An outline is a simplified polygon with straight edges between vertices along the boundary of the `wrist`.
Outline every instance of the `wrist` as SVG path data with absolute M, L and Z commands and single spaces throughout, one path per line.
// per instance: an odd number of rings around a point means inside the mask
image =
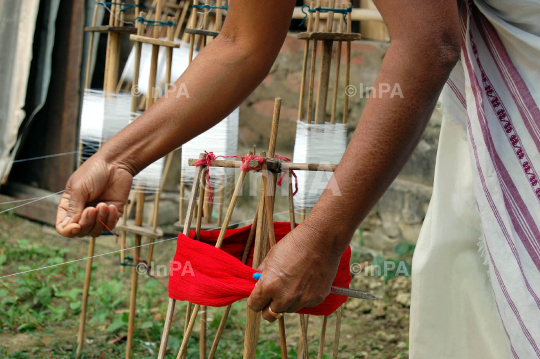
M 346 234 L 336 230 L 336 228 L 325 223 L 325 221 L 320 221 L 315 217 L 310 215 L 305 221 L 300 224 L 299 228 L 307 232 L 308 232 L 310 240 L 308 245 L 311 245 L 318 250 L 322 250 L 328 254 L 340 257 L 349 245 L 350 239 Z

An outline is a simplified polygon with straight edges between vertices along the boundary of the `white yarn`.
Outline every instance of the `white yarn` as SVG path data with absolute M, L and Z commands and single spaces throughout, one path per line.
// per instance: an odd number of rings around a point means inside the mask
M 189 44 L 177 39 L 174 41 L 180 44 L 180 48 L 173 48 L 173 58 L 171 72 L 171 83 L 174 83 L 183 73 L 187 69 L 189 62 Z M 138 92 L 147 95 L 149 82 L 151 58 L 153 44 L 142 43 Z M 167 51 L 166 47 L 161 47 L 158 57 L 158 68 L 156 78 L 156 86 L 161 86 L 163 90 L 166 79 Z M 125 65 L 122 76 L 128 83 L 133 81 L 135 49 L 133 48 Z M 194 50 L 193 57 L 197 55 L 198 51 Z M 167 41 L 167 38 L 162 39 Z
M 86 90 L 83 99 L 80 133 L 80 140 L 82 143 L 82 152 L 81 159 L 84 161 L 97 152 L 101 144 L 106 142 L 123 129 L 134 119 L 139 117 L 141 113 L 131 113 L 131 93 L 105 93 L 101 90 Z M 138 174 L 134 179 L 133 184 L 133 188 L 139 191 L 150 192 L 156 192 L 160 183 L 165 160 L 161 159 L 153 163 Z
M 195 166 L 189 166 L 188 162 L 189 158 L 198 159 L 200 154 L 205 151 L 212 152 L 217 156 L 237 156 L 238 140 L 239 110 L 237 107 L 230 115 L 210 129 L 189 141 L 182 146 L 182 167 L 181 174 L 182 178 L 186 184 L 192 184 L 195 171 Z M 210 171 L 211 178 L 212 194 L 214 199 L 219 198 L 219 192 L 222 187 L 226 188 L 230 178 L 234 177 L 234 168 L 224 168 L 212 167 Z
M 294 163 L 338 164 L 340 161 L 346 149 L 347 137 L 347 126 L 343 124 L 308 124 L 302 121 L 297 121 L 297 128 L 293 160 Z M 333 173 L 322 171 L 295 171 L 298 181 L 298 192 L 294 197 L 295 210 L 308 209 L 313 207 L 326 187 Z

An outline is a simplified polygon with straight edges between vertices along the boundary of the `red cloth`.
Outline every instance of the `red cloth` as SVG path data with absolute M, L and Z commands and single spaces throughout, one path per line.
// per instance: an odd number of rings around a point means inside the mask
M 257 281 L 252 277 L 256 271 L 248 265 L 252 263 L 253 249 L 247 266 L 240 261 L 252 225 L 243 228 L 228 230 L 221 249 L 214 248 L 220 230 L 210 231 L 201 231 L 201 242 L 197 241 L 182 234 L 178 237 L 176 253 L 173 260 L 169 277 L 169 296 L 175 300 L 189 301 L 196 304 L 217 307 L 225 306 L 237 301 L 249 297 Z M 330 294 L 323 303 L 315 307 L 304 308 L 297 313 L 316 315 L 330 315 L 347 301 L 347 297 Z M 333 282 L 334 286 L 348 288 L 352 278 L 350 274 L 350 263 L 351 251 L 349 247 L 342 256 L 336 277 Z M 275 222 L 274 227 L 277 241 L 281 240 L 290 230 L 290 223 L 282 222 Z M 196 232 L 190 231 L 190 237 L 194 237 Z

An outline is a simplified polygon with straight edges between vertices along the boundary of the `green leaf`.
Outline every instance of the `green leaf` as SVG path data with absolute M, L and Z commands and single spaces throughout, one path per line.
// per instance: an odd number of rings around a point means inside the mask
M 409 249 L 410 245 L 408 242 L 403 242 L 398 244 L 394 247 L 393 251 L 400 256 L 403 256 L 409 253 Z
M 42 288 L 36 293 L 36 297 L 39 302 L 44 306 L 47 306 L 50 302 L 52 299 L 52 294 L 49 288 L 45 287 L 43 288 Z
M 26 330 L 31 329 L 35 327 L 35 324 L 32 322 L 28 323 L 25 323 L 20 325 L 17 329 L 17 330 L 21 332 Z
M 109 332 L 115 332 L 122 328 L 126 326 L 126 324 L 124 321 L 120 320 L 116 320 L 113 322 L 107 327 L 106 331 Z
M 70 304 L 70 308 L 74 310 L 77 310 L 81 308 L 81 302 L 73 302 L 71 303 Z
M 0 254 L 0 266 L 4 264 L 7 260 L 7 255 L 5 253 L 1 253 L 3 254 Z
M 30 247 L 30 245 L 29 241 L 25 239 L 22 239 L 17 241 L 20 247 Z
M 140 328 L 147 329 L 153 327 L 153 322 L 151 321 L 146 321 L 144 322 L 139 325 Z

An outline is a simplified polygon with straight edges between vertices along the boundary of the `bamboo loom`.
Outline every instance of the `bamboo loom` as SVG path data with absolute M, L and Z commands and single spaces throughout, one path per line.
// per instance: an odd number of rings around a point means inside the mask
M 337 49 L 335 59 L 335 71 L 329 123 L 336 124 L 337 101 L 340 79 L 342 44 L 346 40 L 345 85 L 343 89 L 348 89 L 350 78 L 351 42 L 360 40 L 360 34 L 351 33 L 351 12 L 339 15 L 339 23 L 334 20 L 334 12 L 329 10 L 326 15 L 326 25 L 321 24 L 321 13 L 317 9 L 321 9 L 321 0 L 317 0 L 316 7 L 314 1 L 310 3 L 310 11 L 308 15 L 307 31 L 298 35 L 299 39 L 305 40 L 303 63 L 298 110 L 298 120 L 302 121 L 306 114 L 306 123 L 323 124 L 328 120 L 327 107 L 333 49 L 334 42 L 337 42 Z M 309 316 L 300 314 L 301 318 L 302 333 L 298 349 L 298 358 L 307 358 L 309 354 L 307 336 L 309 321 Z M 337 358 L 338 354 L 337 344 L 339 343 L 342 308 L 337 311 L 333 358 Z M 327 319 L 325 316 L 322 325 L 319 346 L 319 358 L 322 358 L 326 331 Z M 322 42 L 318 78 L 317 97 L 315 97 L 315 78 L 318 42 Z M 348 124 L 348 97 L 346 93 L 344 97 L 342 124 Z M 307 91 L 307 111 L 304 107 L 308 66 L 309 68 L 309 81 Z M 294 203 L 290 197 L 290 207 L 291 219 L 294 219 Z M 307 214 L 305 209 L 301 208 L 300 222 L 304 220 Z M 329 0 L 329 8 L 335 8 L 337 0 Z M 343 2 L 338 8 L 345 9 L 352 4 Z
M 268 152 L 262 152 L 260 156 L 267 158 L 261 169 L 262 173 L 261 195 L 253 223 L 241 261 L 246 262 L 252 246 L 254 248 L 253 267 L 257 268 L 276 241 L 273 229 L 273 216 L 276 182 L 278 174 L 282 171 L 287 171 L 290 179 L 292 169 L 317 170 L 325 170 L 332 171 L 336 169 L 336 165 L 297 164 L 284 162 L 274 159 L 281 104 L 281 99 L 276 99 L 275 103 L 269 147 Z M 199 194 L 196 233 L 200 233 L 200 223 L 202 211 L 200 207 L 204 198 L 204 173 L 208 170 L 206 166 L 198 166 L 196 172 L 195 181 L 187 209 L 184 231 L 185 236 L 189 234 L 189 228 L 195 211 L 197 191 Z M 261 314 L 253 312 L 248 307 L 247 314 L 244 349 L 244 358 L 255 358 L 258 339 Z M 222 244 L 247 173 L 242 171 L 239 176 L 215 247 L 220 248 Z M 182 343 L 177 355 L 177 359 L 185 358 L 187 350 L 187 345 L 197 320 L 198 315 L 202 314 L 200 305 L 195 304 L 188 313 Z M 176 300 L 170 298 L 168 306 L 158 358 L 163 359 L 165 355 L 175 308 Z M 214 358 L 230 312 L 231 305 L 225 309 L 215 336 L 208 358 Z M 281 352 L 282 358 L 287 358 L 287 350 L 284 315 L 278 321 L 279 325 Z M 232 168 L 240 166 L 241 161 L 222 160 L 211 162 L 210 167 L 227 167 Z M 289 212 L 291 220 L 291 228 L 295 227 L 292 183 L 289 181 Z M 206 337 L 201 338 L 200 358 L 206 358 Z M 324 325 L 320 343 L 319 357 L 322 359 L 326 327 Z M 336 329 L 336 338 L 333 351 L 337 354 L 339 337 L 339 325 Z M 247 164 L 249 168 L 255 168 L 259 165 L 257 161 L 253 161 Z M 188 164 L 195 165 L 197 159 L 191 159 Z M 340 318 L 340 310 L 336 314 Z M 306 331 L 303 326 L 304 336 Z M 251 150 L 248 155 L 252 154 Z

